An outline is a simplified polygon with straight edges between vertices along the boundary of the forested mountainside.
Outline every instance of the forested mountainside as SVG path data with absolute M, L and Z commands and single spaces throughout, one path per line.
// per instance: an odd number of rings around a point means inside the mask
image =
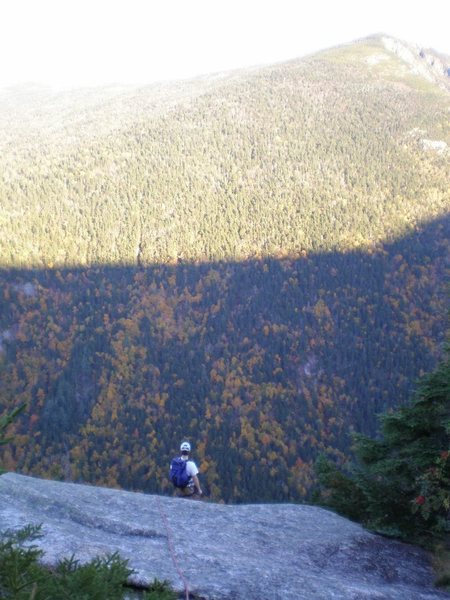
M 351 248 L 369 248 L 380 241 L 409 233 L 417 224 L 440 216 L 448 210 L 449 93 L 384 46 L 382 39 L 373 39 L 281 65 L 180 84 L 125 90 L 115 88 L 53 95 L 42 90 L 4 93 L 0 106 L 0 158 L 2 214 L 0 248 L 3 266 L 18 267 L 78 266 L 92 264 L 146 264 L 177 261 L 242 260 L 250 257 L 298 255 L 303 252 L 345 251 Z M 418 56 L 419 66 L 425 68 L 426 62 Z
M 312 463 L 320 450 L 342 460 L 349 452 L 349 431 L 376 432 L 376 413 L 407 401 L 418 375 L 434 367 L 445 337 L 450 223 L 449 100 L 445 71 L 438 75 L 420 53 L 406 55 L 381 36 L 287 63 L 170 85 L 51 93 L 36 89 L 4 91 L 0 99 L 0 249 L 1 253 L 0 334 L 1 409 L 27 402 L 26 414 L 16 425 L 15 442 L 3 453 L 6 466 L 27 473 L 149 491 L 168 490 L 167 464 L 183 436 L 192 440 L 207 488 L 215 498 L 234 501 L 303 499 L 312 486 Z

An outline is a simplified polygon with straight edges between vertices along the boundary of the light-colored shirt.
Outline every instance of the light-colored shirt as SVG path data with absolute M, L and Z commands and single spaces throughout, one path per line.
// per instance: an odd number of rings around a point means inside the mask
M 187 460 L 186 468 L 186 472 L 189 477 L 191 477 L 196 476 L 199 472 L 199 471 L 194 461 L 188 459 L 184 457 L 180 457 L 184 460 Z

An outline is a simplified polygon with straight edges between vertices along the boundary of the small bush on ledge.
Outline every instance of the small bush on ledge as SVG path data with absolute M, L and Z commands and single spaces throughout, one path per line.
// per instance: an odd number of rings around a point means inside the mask
M 132 572 L 128 565 L 128 561 L 120 558 L 115 552 L 103 558 L 96 558 L 85 564 L 81 564 L 72 557 L 61 561 L 53 572 L 41 566 L 38 561 L 43 552 L 31 543 L 40 536 L 40 526 L 29 525 L 18 531 L 7 531 L 0 534 L 0 599 L 5 600 L 84 600 L 122 600 L 127 584 L 127 579 Z M 175 600 L 176 596 L 166 582 L 155 581 L 148 592 L 143 593 L 142 600 Z

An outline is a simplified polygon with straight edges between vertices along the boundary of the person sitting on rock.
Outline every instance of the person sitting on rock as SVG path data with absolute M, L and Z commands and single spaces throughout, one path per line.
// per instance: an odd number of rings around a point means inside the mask
M 199 471 L 194 461 L 190 460 L 191 444 L 185 440 L 180 446 L 181 456 L 174 458 L 171 463 L 169 476 L 177 491 L 177 495 L 183 497 L 201 496 L 203 494 L 198 477 Z

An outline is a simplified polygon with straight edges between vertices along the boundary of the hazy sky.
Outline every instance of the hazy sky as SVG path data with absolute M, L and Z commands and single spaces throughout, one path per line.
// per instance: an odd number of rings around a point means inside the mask
M 375 33 L 382 32 L 450 54 L 450 0 L 428 0 L 420 2 L 411 0 L 110 0 L 0 0 L 0 85 L 29 81 L 51 83 L 59 86 L 113 83 L 149 83 L 153 81 L 184 78 L 211 72 L 287 60 Z

